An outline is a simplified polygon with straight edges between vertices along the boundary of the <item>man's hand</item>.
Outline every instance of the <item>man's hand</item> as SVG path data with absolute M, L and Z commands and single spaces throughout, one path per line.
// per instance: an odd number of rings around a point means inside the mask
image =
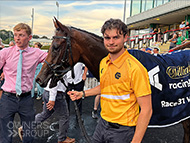
M 4 91 L 0 90 L 0 100 L 2 96 L 2 92 Z
M 86 79 L 86 75 L 85 72 L 82 76 L 83 81 L 87 80 Z
M 49 101 L 46 105 L 48 110 L 50 111 L 54 108 L 55 102 L 56 101 Z
M 3 80 L 4 78 L 4 74 L 3 72 L 0 76 L 0 80 Z
M 83 92 L 73 91 L 68 91 L 67 93 L 70 97 L 72 101 L 77 100 L 81 98 L 82 98 Z
M 85 65 L 83 76 L 82 74 L 82 78 L 84 82 L 85 81 L 87 76 L 86 77 L 88 69 Z

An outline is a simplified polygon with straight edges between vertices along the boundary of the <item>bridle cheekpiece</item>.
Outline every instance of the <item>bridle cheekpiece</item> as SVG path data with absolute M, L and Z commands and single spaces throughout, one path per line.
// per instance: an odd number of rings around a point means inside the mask
M 71 44 L 70 36 L 53 36 L 53 39 L 65 39 L 66 41 L 66 47 L 62 60 L 61 58 L 61 63 L 59 64 L 52 64 L 48 63 L 45 59 L 45 62 L 51 70 L 53 73 L 55 77 L 62 78 L 63 75 L 67 72 L 73 69 L 74 63 L 73 57 L 72 53 Z M 69 54 L 70 54 L 72 62 L 72 67 L 69 63 Z M 60 70 L 59 68 L 63 68 L 62 67 L 66 68 L 64 70 Z

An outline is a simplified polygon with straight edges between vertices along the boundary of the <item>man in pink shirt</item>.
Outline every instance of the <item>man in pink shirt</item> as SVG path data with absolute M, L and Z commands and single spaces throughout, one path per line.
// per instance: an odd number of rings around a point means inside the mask
M 5 81 L 2 87 L 3 91 L 2 96 L 0 100 L 0 111 L 1 109 L 0 116 L 0 143 L 12 143 L 12 139 L 13 127 L 9 126 L 10 124 L 15 126 L 14 122 L 14 118 L 15 112 L 19 114 L 23 128 L 23 143 L 32 143 L 33 141 L 32 124 L 35 118 L 35 112 L 33 106 L 33 101 L 31 97 L 31 91 L 33 84 L 33 80 L 35 73 L 36 68 L 38 64 L 44 61 L 48 53 L 36 48 L 29 47 L 29 42 L 32 38 L 31 29 L 28 25 L 23 23 L 19 23 L 13 28 L 14 34 L 14 38 L 16 45 L 12 47 L 6 48 L 0 51 L 0 68 L 4 67 L 3 68 L 4 75 Z M 19 59 L 20 54 L 19 50 L 23 50 L 22 54 L 21 87 L 21 93 L 20 95 L 16 93 L 17 66 Z

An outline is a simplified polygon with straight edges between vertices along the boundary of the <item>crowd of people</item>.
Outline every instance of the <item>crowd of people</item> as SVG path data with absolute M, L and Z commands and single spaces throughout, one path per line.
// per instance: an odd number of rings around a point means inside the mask
M 185 20 L 184 22 L 183 20 L 179 26 L 179 31 L 177 31 L 170 33 L 170 37 L 172 37 L 168 40 L 170 43 L 169 50 L 175 47 L 185 43 L 188 39 L 190 37 L 190 33 L 188 29 L 183 29 L 186 28 L 190 28 L 190 26 L 188 20 L 185 24 Z M 150 47 L 146 48 L 144 48 L 144 47 L 139 50 L 141 50 L 148 53 L 152 54 L 156 56 L 160 53 L 160 49 L 159 47 L 161 44 L 160 43 L 163 38 L 163 33 L 161 32 L 161 28 L 158 28 L 158 31 L 155 27 L 154 31 L 153 29 L 149 32 L 156 33 L 156 37 L 155 40 Z
M 154 47 L 156 47 L 158 48 L 168 41 L 170 42 L 169 50 L 175 47 L 185 43 L 189 38 L 190 40 L 190 26 L 189 21 L 182 21 L 178 29 L 174 29 L 163 32 L 161 28 L 150 28 L 150 30 L 148 34 L 144 34 L 150 36 L 149 38 L 146 37 L 140 38 L 140 40 L 145 39 L 146 42 L 140 45 L 139 43 L 136 43 L 139 49 L 139 45 L 141 46 L 140 48 L 142 51 L 146 51 L 146 47 L 147 49 L 148 47 L 147 52 L 151 54 L 154 54 Z M 129 45 L 129 49 L 131 49 L 131 45 Z M 167 36 L 163 36 L 166 34 L 167 34 Z M 134 49 L 134 45 L 133 43 L 133 47 Z M 147 45 L 147 40 L 148 42 L 148 44 Z M 149 49 L 150 49 L 151 47 L 151 51 Z M 146 39 L 150 39 L 148 40 Z M 160 50 L 159 52 L 161 52 Z
M 35 81 L 35 79 L 41 69 L 47 55 L 47 52 L 41 50 L 42 44 L 40 43 L 35 43 L 34 47 L 29 47 L 29 42 L 32 38 L 31 29 L 26 23 L 20 23 L 15 26 L 13 30 L 14 34 L 14 41 L 10 41 L 8 49 L 1 46 L 2 50 L 0 50 L 0 104 L 0 143 L 12 143 L 12 137 L 7 126 L 10 122 L 14 122 L 14 115 L 18 112 L 22 125 L 19 129 L 19 134 L 23 143 L 32 143 L 34 139 L 33 135 L 30 134 L 39 123 L 41 123 L 47 119 L 56 111 L 59 115 L 59 126 L 58 143 L 74 143 L 76 139 L 68 137 L 67 131 L 69 127 L 70 103 L 70 99 L 75 102 L 75 99 L 81 115 L 82 117 L 82 99 L 91 96 L 96 96 L 94 102 L 94 107 L 92 113 L 92 117 L 97 120 L 98 116 L 97 113 L 99 102 L 101 106 L 101 114 L 93 136 L 93 143 L 109 142 L 118 143 L 118 142 L 133 143 L 141 142 L 142 140 L 150 120 L 152 114 L 151 91 L 148 74 L 145 68 L 137 59 L 130 55 L 124 46 L 124 44 L 127 40 L 127 26 L 120 19 L 109 19 L 104 24 L 101 29 L 103 35 L 105 48 L 107 49 L 109 53 L 100 63 L 100 85 L 84 91 L 84 83 L 87 77 L 88 68 L 82 63 L 77 63 L 74 67 L 74 74 L 70 71 L 63 76 L 61 80 L 57 82 L 57 86 L 53 88 L 49 88 L 50 80 L 46 88 L 41 88 Z M 172 38 L 169 40 L 171 43 L 169 49 L 184 43 L 188 40 L 183 35 L 182 30 L 178 33 L 174 33 Z M 36 97 L 43 100 L 43 112 L 36 114 L 34 110 L 34 103 L 33 98 Z M 157 45 L 152 47 L 141 48 L 141 50 L 155 56 L 159 55 L 160 49 Z M 157 34 L 157 42 L 160 42 L 162 38 L 162 33 L 160 28 L 158 28 Z M 128 76 L 120 76 L 124 73 L 128 73 Z M 181 28 L 183 28 L 184 23 L 182 23 Z M 34 92 L 37 87 L 37 93 Z M 2 41 L 0 38 L 0 46 Z M 72 74 L 76 76 L 73 78 Z

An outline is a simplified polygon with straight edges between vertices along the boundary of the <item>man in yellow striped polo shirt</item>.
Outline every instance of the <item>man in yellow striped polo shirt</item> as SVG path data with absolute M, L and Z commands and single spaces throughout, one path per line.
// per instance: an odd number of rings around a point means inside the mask
M 76 100 L 83 97 L 91 96 L 101 94 L 101 118 L 97 126 L 93 136 L 93 142 L 96 143 L 112 142 L 113 143 L 139 143 L 141 142 L 148 125 L 150 119 L 152 114 L 151 94 L 151 90 L 147 71 L 143 65 L 124 48 L 124 44 L 127 40 L 127 27 L 121 20 L 117 19 L 109 19 L 103 24 L 101 31 L 104 37 L 104 44 L 109 53 L 108 56 L 103 59 L 100 64 L 100 85 L 96 87 L 82 92 L 72 91 L 68 92 L 72 100 Z

